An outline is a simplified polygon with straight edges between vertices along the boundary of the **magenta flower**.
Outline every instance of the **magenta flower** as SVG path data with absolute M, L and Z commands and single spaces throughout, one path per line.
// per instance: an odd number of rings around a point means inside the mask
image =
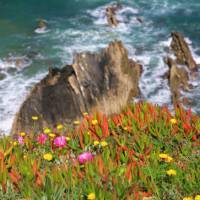
M 56 145 L 58 147 L 62 147 L 66 146 L 66 137 L 64 136 L 58 136 L 60 137 L 56 137 L 54 140 L 54 145 Z
M 90 161 L 92 160 L 94 156 L 89 152 L 85 152 L 83 153 L 78 156 L 78 160 L 80 164 L 84 164 L 85 162 Z
M 40 134 L 37 139 L 38 143 L 42 145 L 44 145 L 46 142 L 47 138 L 48 138 L 46 134 Z
M 22 136 L 18 136 L 18 143 L 21 145 L 25 144 L 24 143 L 24 138 Z

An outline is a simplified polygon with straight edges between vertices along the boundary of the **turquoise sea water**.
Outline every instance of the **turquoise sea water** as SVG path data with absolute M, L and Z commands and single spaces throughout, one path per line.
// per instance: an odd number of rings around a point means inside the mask
M 30 90 L 34 84 L 44 77 L 47 72 L 49 67 L 60 67 L 68 63 L 72 62 L 73 52 L 88 51 L 96 51 L 105 46 L 111 41 L 115 39 L 122 40 L 129 51 L 129 55 L 139 62 L 144 65 L 144 71 L 140 83 L 143 98 L 155 103 L 170 105 L 170 94 L 167 82 L 160 77 L 169 69 L 163 62 L 163 57 L 169 54 L 168 48 L 171 31 L 179 31 L 183 33 L 191 45 L 191 49 L 198 63 L 200 63 L 200 0 L 153 0 L 149 1 L 145 0 L 127 0 L 121 1 L 123 4 L 123 9 L 119 12 L 118 17 L 122 22 L 116 30 L 111 28 L 106 25 L 105 12 L 105 7 L 114 2 L 105 0 L 1 0 L 0 3 L 0 130 L 7 134 L 11 126 L 14 115 Z M 200 77 L 192 81 L 197 87 L 189 93 L 183 94 L 192 100 L 192 107 L 194 111 L 200 113 L 200 85 L 199 87 Z M 38 22 L 41 18 L 46 20 L 48 29 L 46 33 L 41 34 L 35 33 Z M 143 20 L 142 24 L 138 23 L 137 16 Z

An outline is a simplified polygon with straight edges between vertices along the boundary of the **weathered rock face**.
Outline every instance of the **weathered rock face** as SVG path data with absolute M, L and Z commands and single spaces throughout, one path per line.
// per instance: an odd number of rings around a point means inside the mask
M 169 84 L 171 92 L 172 99 L 172 103 L 175 104 L 179 104 L 180 102 L 180 89 L 186 90 L 190 89 L 188 88 L 190 87 L 188 82 L 189 80 L 188 72 L 183 68 L 179 68 L 174 60 L 168 57 L 168 58 L 165 59 L 165 63 L 168 64 L 169 68 Z
M 182 64 L 187 65 L 190 70 L 196 70 L 198 66 L 194 59 L 188 46 L 188 45 L 184 39 L 183 35 L 181 33 L 177 32 L 174 32 L 171 34 L 172 38 L 171 47 L 174 52 L 176 57 L 177 57 L 177 62 L 178 64 Z
M 39 116 L 40 120 L 38 120 L 36 128 L 40 129 L 47 126 L 52 127 L 59 123 L 69 123 L 73 120 L 81 117 L 82 112 L 100 111 L 106 114 L 111 114 L 117 112 L 131 100 L 135 96 L 139 95 L 139 89 L 138 84 L 140 76 L 142 72 L 142 66 L 129 59 L 127 51 L 121 42 L 116 41 L 112 43 L 98 54 L 86 53 L 80 53 L 75 56 L 73 65 L 69 65 L 61 69 L 51 69 L 46 77 L 34 87 L 30 94 L 22 105 L 15 118 L 12 129 L 12 134 L 18 133 L 20 131 L 30 131 L 33 127 L 32 116 Z

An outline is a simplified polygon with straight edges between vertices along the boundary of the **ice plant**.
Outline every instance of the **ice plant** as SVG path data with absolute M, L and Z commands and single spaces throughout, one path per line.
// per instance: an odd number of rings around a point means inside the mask
M 37 139 L 38 143 L 42 145 L 44 145 L 46 142 L 47 138 L 48 138 L 46 134 L 40 134 Z
M 87 195 L 87 199 L 90 200 L 95 200 L 96 196 L 95 197 L 95 193 L 91 193 Z
M 54 145 L 57 147 L 62 147 L 66 146 L 66 137 L 64 136 L 58 136 L 60 137 L 56 137 L 54 140 Z
M 32 119 L 33 121 L 37 121 L 39 119 L 38 116 L 32 116 Z
M 52 154 L 48 153 L 46 154 L 44 154 L 43 157 L 45 160 L 50 161 L 54 158 L 53 157 Z
M 92 160 L 94 156 L 89 152 L 85 152 L 83 153 L 78 156 L 78 160 L 80 164 L 84 164 L 85 162 L 90 161 Z
M 18 143 L 21 145 L 25 144 L 24 143 L 24 138 L 22 136 L 18 136 Z
M 167 171 L 166 172 L 168 176 L 175 176 L 176 174 L 176 170 L 171 169 Z

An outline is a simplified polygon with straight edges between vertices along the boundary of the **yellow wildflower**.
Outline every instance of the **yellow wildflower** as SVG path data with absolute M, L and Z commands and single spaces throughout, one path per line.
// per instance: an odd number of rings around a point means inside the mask
M 172 162 L 173 160 L 173 158 L 169 156 L 166 158 L 166 162 Z
M 60 125 L 57 125 L 57 130 L 62 130 L 63 129 L 63 125 L 62 124 L 58 124 Z
M 21 136 L 23 137 L 27 134 L 25 132 L 21 132 L 20 135 Z
M 45 128 L 44 131 L 45 134 L 49 134 L 51 131 L 49 128 Z
M 52 154 L 48 153 L 46 154 L 44 154 L 43 158 L 48 161 L 51 161 L 53 158 Z
M 183 200 L 193 200 L 193 198 L 191 197 L 184 197 Z
M 167 171 L 166 172 L 168 176 L 175 176 L 176 174 L 176 170 L 171 169 Z
M 88 130 L 87 135 L 91 135 L 90 130 L 89 132 Z
M 173 158 L 167 154 L 159 154 L 159 156 L 160 158 L 166 160 L 164 161 L 169 162 L 173 161 Z
M 15 140 L 13 143 L 13 146 L 17 146 L 17 142 Z
M 96 196 L 95 197 L 95 193 L 90 193 L 89 195 L 88 193 L 87 199 L 90 200 L 95 200 Z
M 105 147 L 109 144 L 105 141 L 103 141 L 100 143 L 102 147 Z
M 99 145 L 99 141 L 94 141 L 94 146 L 95 146 Z
M 195 200 L 200 200 L 200 195 L 196 195 L 195 198 Z
M 98 124 L 98 122 L 95 118 L 95 120 L 92 120 L 92 125 L 94 125 L 94 126 Z
M 80 123 L 80 121 L 76 120 L 75 122 L 74 120 L 74 125 L 79 125 Z
M 38 116 L 32 116 L 32 119 L 33 121 L 37 121 L 39 119 Z
M 56 135 L 53 133 L 49 133 L 49 137 L 54 138 Z
M 164 153 L 160 154 L 159 153 L 159 157 L 162 159 L 167 159 L 168 155 L 166 154 L 162 154 Z
M 129 129 L 127 127 L 123 127 L 123 130 L 127 131 Z
M 66 137 L 66 141 L 70 141 L 71 140 L 70 137 Z
M 178 121 L 174 118 L 173 118 L 169 121 L 173 124 L 176 124 L 177 122 Z

